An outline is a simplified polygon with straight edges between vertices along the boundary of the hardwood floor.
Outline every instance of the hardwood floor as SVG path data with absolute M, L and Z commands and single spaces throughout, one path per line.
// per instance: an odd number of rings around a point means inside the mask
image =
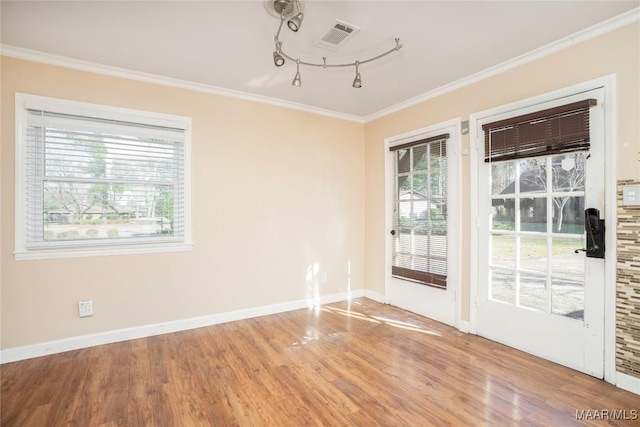
M 313 308 L 64 353 L 1 365 L 1 426 L 235 426 L 379 426 L 503 426 L 640 425 L 633 415 L 640 409 L 640 397 L 593 378 L 419 316 L 365 299 Z M 591 418 L 602 416 L 602 410 L 625 410 L 616 414 L 628 420 L 576 420 L 576 410 Z

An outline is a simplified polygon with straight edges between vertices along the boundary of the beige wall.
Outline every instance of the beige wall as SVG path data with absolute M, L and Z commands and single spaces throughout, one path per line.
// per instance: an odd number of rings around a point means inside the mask
M 1 80 L 0 229 L 1 349 L 95 333 L 224 312 L 307 298 L 312 293 L 305 279 L 307 269 L 316 262 L 328 275 L 328 282 L 319 284 L 321 296 L 346 291 L 349 281 L 353 290 L 366 288 L 379 293 L 384 293 L 384 138 L 457 117 L 466 120 L 469 114 L 614 73 L 618 84 L 618 179 L 639 179 L 638 152 L 640 148 L 640 25 L 634 24 L 572 48 L 363 125 L 272 106 L 104 76 L 2 57 Z M 192 252 L 14 262 L 14 93 L 27 93 L 193 117 L 193 248 Z M 463 266 L 463 319 L 469 319 L 469 162 L 468 156 L 462 158 Z M 96 315 L 81 320 L 77 315 L 78 300 L 93 298 Z M 462 148 L 470 148 L 467 135 L 462 137 Z
M 384 293 L 384 238 L 386 232 L 384 226 L 384 139 L 402 133 L 458 117 L 467 121 L 470 114 L 552 91 L 610 74 L 617 74 L 618 143 L 617 148 L 617 179 L 638 179 L 640 175 L 640 166 L 638 162 L 640 147 L 640 25 L 636 23 L 525 65 L 371 122 L 365 124 L 366 221 L 366 288 L 379 293 Z M 469 155 L 462 158 L 462 234 L 463 238 L 462 279 L 462 320 L 469 320 L 469 285 L 471 252 L 469 239 L 470 205 L 470 175 Z M 469 149 L 469 135 L 463 135 L 462 148 Z
M 312 294 L 305 279 L 308 266 L 319 263 L 320 271 L 328 274 L 327 283 L 320 283 L 320 296 L 345 292 L 350 279 L 351 290 L 364 289 L 364 140 L 362 124 L 257 103 L 121 79 L 2 57 L 1 166 L 1 349 L 60 339 L 303 299 Z M 192 140 L 193 252 L 14 262 L 14 95 L 18 92 L 187 116 L 193 119 Z M 94 317 L 79 319 L 76 304 L 82 299 L 94 299 Z

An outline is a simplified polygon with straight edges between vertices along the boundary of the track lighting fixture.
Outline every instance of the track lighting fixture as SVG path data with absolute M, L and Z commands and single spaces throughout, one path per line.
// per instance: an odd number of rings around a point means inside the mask
M 356 76 L 353 82 L 352 86 L 355 88 L 360 88 L 362 87 L 362 83 L 360 74 L 358 69 L 359 67 L 359 61 L 357 61 L 355 62 L 356 70 Z
M 296 61 L 297 66 L 297 70 L 296 74 L 292 83 L 293 86 L 300 87 L 301 85 L 301 78 L 299 70 L 300 61 L 298 58 Z
M 284 65 L 285 61 L 283 56 L 276 52 L 273 53 L 274 58 L 274 62 L 276 66 L 280 67 L 280 66 Z
M 395 38 L 395 47 L 377 56 L 364 60 L 358 60 L 349 63 L 327 64 L 327 58 L 323 57 L 321 63 L 302 61 L 299 58 L 295 59 L 285 53 L 282 49 L 282 41 L 280 41 L 280 36 L 284 22 L 288 15 L 287 26 L 294 32 L 298 32 L 302 23 L 304 16 L 301 5 L 302 0 L 276 0 L 266 9 L 271 13 L 280 17 L 280 24 L 274 38 L 276 45 L 274 53 L 273 51 L 274 64 L 278 67 L 282 66 L 285 62 L 285 58 L 296 62 L 296 73 L 291 85 L 301 87 L 300 65 L 326 68 L 349 67 L 354 66 L 356 73 L 352 85 L 355 88 L 361 88 L 362 84 L 361 75 L 359 71 L 360 65 L 375 61 L 401 49 L 400 39 Z
M 279 53 L 281 43 L 277 42 L 276 45 L 276 49 L 273 53 L 274 60 L 274 64 L 278 67 L 284 65 L 285 61 L 284 57 Z
M 300 6 L 299 1 L 295 0 L 294 2 L 296 6 L 297 10 L 298 13 L 292 18 L 288 20 L 287 24 L 290 29 L 294 32 L 298 31 L 302 23 L 303 18 L 304 16 L 300 9 Z

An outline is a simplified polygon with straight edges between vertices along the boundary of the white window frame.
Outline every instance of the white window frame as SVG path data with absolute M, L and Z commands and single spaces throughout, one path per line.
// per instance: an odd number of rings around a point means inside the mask
M 15 102 L 16 123 L 15 136 L 15 250 L 14 255 L 16 260 L 28 260 L 95 256 L 188 251 L 192 249 L 191 218 L 191 118 L 187 117 L 80 102 L 20 93 L 16 93 Z M 136 123 L 150 125 L 185 129 L 183 174 L 184 192 L 184 235 L 178 241 L 158 240 L 154 238 L 130 240 L 124 240 L 69 242 L 69 244 L 51 244 L 41 243 L 37 245 L 27 245 L 26 236 L 27 228 L 27 167 L 26 142 L 27 108 L 67 114 Z

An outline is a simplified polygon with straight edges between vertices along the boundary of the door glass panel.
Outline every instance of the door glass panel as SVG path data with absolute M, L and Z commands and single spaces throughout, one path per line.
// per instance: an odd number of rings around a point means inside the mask
M 431 237 L 428 232 L 414 229 L 413 238 L 413 242 L 412 253 L 416 254 L 425 255 L 430 253 L 431 242 L 430 241 Z
M 585 258 L 583 253 L 576 255 L 574 250 L 584 247 L 584 171 L 585 153 L 572 153 L 491 164 L 491 264 L 492 268 L 490 298 L 543 312 L 579 319 L 583 318 L 584 304 Z
M 553 232 L 555 233 L 578 234 L 580 235 L 584 234 L 584 196 L 572 197 L 567 196 L 565 197 L 553 197 Z
M 441 259 L 431 258 L 431 272 L 445 276 L 448 274 L 447 267 L 447 263 L 445 259 Z
M 580 152 L 564 155 L 554 156 L 552 160 L 552 180 L 554 192 L 567 192 L 584 191 L 585 173 L 585 152 Z
M 442 169 L 434 169 L 430 174 L 429 180 L 430 184 L 430 192 L 431 196 L 441 196 L 439 197 L 445 196 L 446 184 L 446 174 L 442 174 Z
M 548 268 L 547 243 L 547 236 L 520 236 L 520 269 L 538 271 L 542 273 L 546 273 Z
M 428 174 L 413 174 L 413 189 L 412 198 L 418 200 L 423 200 L 422 204 L 420 209 L 416 210 L 416 212 L 425 211 L 428 207 L 425 201 L 428 195 L 427 193 L 428 189 Z
M 535 198 L 524 198 L 520 199 L 520 218 L 521 226 L 520 231 L 547 232 L 547 197 L 537 197 Z
M 438 261 L 442 260 L 446 260 L 447 252 L 447 239 L 446 235 L 431 235 L 431 242 L 430 253 L 433 259 Z
M 410 150 L 405 149 L 397 150 L 397 157 L 396 155 L 397 163 L 396 169 L 397 173 L 408 173 L 410 170 Z
M 547 191 L 547 179 L 546 175 L 547 165 L 547 159 L 544 157 L 538 157 L 519 161 L 520 172 L 519 179 L 520 183 L 519 185 L 520 193 L 543 193 Z
M 576 279 L 584 277 L 585 265 L 585 257 L 584 252 L 575 253 L 576 249 L 584 248 L 585 242 L 584 237 L 578 238 L 554 237 L 552 239 L 552 244 L 553 256 L 551 260 L 551 270 L 553 274 L 561 274 L 575 277 Z
M 398 193 L 401 200 L 409 197 L 406 195 L 411 189 L 411 176 L 398 176 L 398 178 L 397 187 L 399 191 Z
M 414 257 L 413 260 L 413 264 L 411 268 L 416 270 L 423 271 L 429 271 L 429 262 L 428 258 L 420 257 Z
M 525 307 L 541 311 L 546 311 L 546 285 L 547 281 L 545 277 L 525 274 L 520 274 L 519 287 L 519 305 Z
M 418 171 L 427 170 L 428 159 L 427 154 L 427 145 L 422 145 L 413 148 L 414 164 L 414 172 Z
M 584 303 L 585 257 L 583 252 L 576 254 L 575 249 L 584 247 L 584 236 L 577 238 L 553 237 L 552 278 L 551 290 L 552 306 L 552 313 L 577 319 L 584 319 Z
M 514 161 L 503 162 L 493 163 L 491 166 L 492 180 L 491 184 L 492 190 L 491 195 L 511 195 L 515 193 L 515 175 L 516 173 Z
M 515 235 L 507 235 L 493 234 L 491 237 L 491 250 L 492 256 L 491 261 L 492 265 L 511 268 L 515 268 L 516 254 Z
M 553 278 L 551 286 L 552 296 L 552 313 L 580 320 L 584 320 L 584 296 L 585 292 L 584 283 L 584 279 L 557 278 Z
M 506 270 L 492 269 L 491 273 L 490 290 L 489 295 L 490 299 L 515 304 L 515 275 L 513 271 Z
M 394 265 L 398 267 L 407 268 L 411 268 L 411 259 L 410 255 L 396 253 L 394 256 Z
M 492 230 L 515 230 L 515 199 L 492 199 Z
M 398 211 L 399 221 L 399 225 L 404 226 L 410 226 L 412 223 L 413 203 L 410 201 L 401 201 L 398 205 L 399 213 Z
M 411 234 L 409 230 L 399 229 L 397 241 L 398 241 L 397 247 L 397 251 L 404 253 L 410 253 L 411 249 Z

